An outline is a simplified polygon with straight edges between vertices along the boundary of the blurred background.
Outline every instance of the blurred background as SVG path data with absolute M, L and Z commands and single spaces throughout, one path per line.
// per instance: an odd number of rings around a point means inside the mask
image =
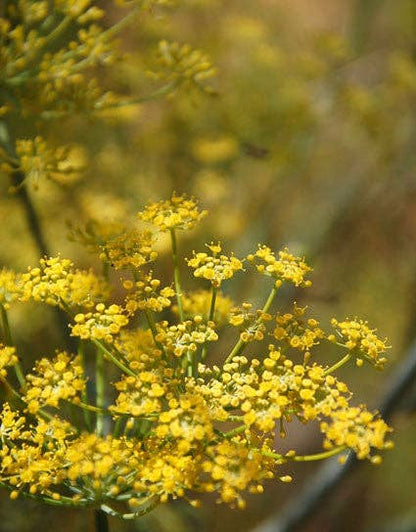
M 205 242 L 219 239 L 239 257 L 255 249 L 259 241 L 279 250 L 284 245 L 305 256 L 314 269 L 312 289 L 295 296 L 326 324 L 332 316 L 366 318 L 391 344 L 386 371 L 375 375 L 373 368 L 344 368 L 340 373 L 359 399 L 375 409 L 388 381 L 416 334 L 416 3 L 412 0 L 195 0 L 184 0 L 168 10 L 147 14 L 120 36 L 120 46 L 126 54 L 124 61 L 98 73 L 103 85 L 130 98 L 150 91 L 155 83 L 146 75 L 157 43 L 162 39 L 187 43 L 208 53 L 217 71 L 209 93 L 184 90 L 164 99 L 116 109 L 101 117 L 78 114 L 56 127 L 56 123 L 32 125 L 53 142 L 70 144 L 87 169 L 61 186 L 44 179 L 28 187 L 51 253 L 59 252 L 85 267 L 96 263 L 80 243 L 67 237 L 72 228 L 94 220 L 98 222 L 133 220 L 136 212 L 151 200 L 167 199 L 173 192 L 196 195 L 211 214 L 181 245 L 185 256 Z M 393 417 L 395 450 L 386 454 L 380 468 L 364 463 L 301 529 L 307 531 L 363 531 L 392 530 L 416 530 L 415 393 Z M 315 471 L 316 465 L 289 468 L 296 480 L 290 485 L 270 482 L 262 496 L 249 496 L 246 512 L 231 510 L 207 498 L 199 511 L 181 502 L 164 505 L 143 520 L 126 524 L 110 518 L 111 531 L 188 532 L 194 530 L 216 532 L 248 532 L 294 497 Z M 24 212 L 18 197 L 9 193 L 9 177 L 0 175 L 0 265 L 22 270 L 38 261 L 39 251 L 26 224 Z M 24 500 L 10 502 L 5 491 L 0 500 L 0 531 L 27 532 L 41 529 L 93 531 L 93 514 L 45 508 Z M 54 350 L 57 338 L 45 309 L 29 316 L 17 308 L 11 318 L 23 351 L 37 357 Z M 320 447 L 318 435 L 295 426 L 287 444 L 309 454 Z M 231 283 L 229 293 L 238 301 L 265 297 L 259 286 Z M 118 18 L 117 10 L 111 2 L 96 2 L 107 9 L 107 24 Z

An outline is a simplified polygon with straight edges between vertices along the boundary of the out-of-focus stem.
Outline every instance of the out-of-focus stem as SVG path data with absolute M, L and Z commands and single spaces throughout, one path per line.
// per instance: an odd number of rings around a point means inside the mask
M 208 321 L 213 321 L 215 310 L 215 306 L 217 294 L 217 287 L 213 286 L 212 285 L 211 300 L 210 307 L 208 315 Z M 201 361 L 205 360 L 207 352 L 207 348 L 206 343 L 203 347 L 201 354 Z
M 87 377 L 86 373 L 85 360 L 84 345 L 81 339 L 78 346 L 78 355 L 80 356 L 81 364 L 83 371 L 84 378 Z M 84 409 L 84 419 L 88 430 L 92 429 L 91 417 L 90 412 L 86 409 Z M 85 404 L 88 404 L 88 396 L 86 386 L 82 392 L 82 399 Z
M 104 357 L 102 351 L 97 348 L 96 357 L 96 407 L 101 410 L 96 414 L 96 430 L 97 434 L 102 436 L 104 432 L 104 414 L 100 411 L 104 409 L 105 401 L 105 390 L 104 367 Z
M 164 346 L 158 341 L 156 339 L 157 335 L 157 331 L 155 321 L 152 312 L 147 309 L 145 309 L 145 313 L 147 322 L 151 331 L 154 342 L 158 349 L 160 349 L 166 356 L 166 350 Z
M 170 232 L 171 235 L 172 251 L 174 270 L 174 279 L 176 295 L 180 320 L 183 321 L 184 319 L 184 315 L 182 303 L 182 293 L 180 279 L 180 273 L 178 259 L 177 247 L 177 243 L 175 229 L 171 229 Z
M 99 509 L 95 510 L 95 531 L 98 532 L 109 532 L 109 528 L 107 515 L 106 514 L 103 510 Z
M 5 344 L 9 346 L 13 346 L 13 342 L 10 327 L 8 318 L 7 311 L 3 304 L 0 304 L 0 311 L 3 330 L 4 336 Z M 22 388 L 26 387 L 25 386 L 25 378 L 19 362 L 17 362 L 14 366 L 15 373 L 19 383 Z
M 342 452 L 346 450 L 346 446 L 339 446 L 327 451 L 310 455 L 299 455 L 287 456 L 276 453 L 272 451 L 261 451 L 261 455 L 281 461 L 288 461 L 307 462 L 323 460 L 329 458 Z
M 208 321 L 212 321 L 214 317 L 215 308 L 217 293 L 217 287 L 213 286 L 212 287 L 211 300 L 209 312 L 208 317 Z

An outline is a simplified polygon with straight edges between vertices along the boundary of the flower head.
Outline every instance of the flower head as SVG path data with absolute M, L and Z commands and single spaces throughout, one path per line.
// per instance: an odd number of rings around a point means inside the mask
M 334 327 L 338 336 L 345 347 L 356 355 L 358 367 L 362 364 L 362 357 L 377 368 L 382 368 L 387 360 L 383 355 L 388 348 L 387 339 L 381 340 L 376 334 L 376 330 L 369 328 L 367 322 L 358 319 L 339 321 L 334 318 L 331 321 L 332 326 Z M 336 341 L 336 335 L 330 335 L 328 338 L 333 341 Z
M 305 280 L 305 276 L 312 270 L 304 261 L 304 259 L 295 256 L 290 253 L 287 248 L 282 249 L 278 254 L 278 259 L 270 248 L 264 245 L 259 245 L 258 250 L 253 254 L 248 255 L 247 259 L 255 264 L 258 272 L 268 276 L 273 277 L 276 281 L 276 287 L 279 287 L 284 280 L 292 283 L 296 286 L 301 286 L 308 287 L 312 284 L 309 280 Z
M 173 193 L 172 199 L 149 204 L 143 211 L 138 213 L 138 217 L 144 221 L 151 223 L 159 228 L 160 231 L 167 231 L 175 229 L 179 229 L 188 230 L 193 228 L 207 213 L 207 211 L 198 209 L 198 203 L 193 198 L 189 198 L 185 195 L 178 196 Z
M 225 255 L 220 255 L 222 249 L 219 243 L 214 245 L 213 243 L 207 246 L 212 253 L 212 256 L 205 252 L 193 253 L 193 257 L 187 260 L 188 265 L 195 270 L 193 275 L 198 278 L 203 278 L 209 280 L 214 287 L 219 287 L 223 281 L 232 278 L 237 271 L 242 270 L 243 266 L 242 261 L 237 258 L 232 254 L 229 257 Z

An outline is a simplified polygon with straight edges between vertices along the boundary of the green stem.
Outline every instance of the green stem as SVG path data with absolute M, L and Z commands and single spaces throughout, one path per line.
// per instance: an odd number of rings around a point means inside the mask
M 177 243 L 175 230 L 174 228 L 170 230 L 172 248 L 172 252 L 174 269 L 174 279 L 176 295 L 179 313 L 180 321 L 184 321 L 184 315 L 182 303 L 182 293 L 180 279 L 180 273 L 178 259 L 177 247 Z
M 43 502 L 50 505 L 59 506 L 84 507 L 92 504 L 88 499 L 74 500 L 69 497 L 61 496 L 59 500 L 51 498 L 46 495 L 38 494 L 32 494 L 28 492 L 22 490 L 18 492 L 24 497 Z M 4 482 L 0 482 L 0 487 L 10 491 L 11 486 Z
M 158 99 L 169 94 L 175 90 L 178 86 L 178 82 L 173 82 L 165 85 L 146 95 L 140 96 L 126 100 L 113 102 L 113 103 L 106 105 L 104 109 L 109 109 L 118 108 L 131 105 L 139 105 L 151 101 Z M 99 104 L 95 105 L 95 109 L 100 110 L 101 108 Z
M 84 378 L 87 378 L 85 366 L 85 360 L 84 345 L 81 339 L 78 345 L 78 354 L 80 358 Z M 92 430 L 92 422 L 90 412 L 86 409 L 84 409 L 84 418 L 87 429 L 90 431 Z M 86 385 L 82 391 L 82 401 L 86 404 L 88 404 L 88 395 Z
M 105 401 L 105 389 L 104 366 L 104 357 L 102 351 L 97 348 L 96 357 L 96 407 L 101 410 L 96 414 L 96 431 L 98 435 L 102 436 L 104 432 L 104 416 L 102 412 L 100 412 L 104 409 Z
M 113 437 L 117 439 L 120 435 L 123 429 L 123 422 L 125 418 L 123 417 L 119 417 L 115 422 L 113 433 Z
M 344 365 L 345 364 L 352 358 L 352 354 L 351 353 L 347 353 L 344 357 L 335 364 L 324 371 L 324 376 L 328 375 Z
M 217 296 L 217 287 L 213 286 L 212 285 L 212 290 L 210 307 L 208 317 L 208 321 L 213 321 L 215 309 L 216 300 Z
M 72 402 L 69 404 L 71 404 L 84 410 L 85 410 L 86 413 L 90 412 L 99 413 L 102 415 L 110 413 L 109 412 L 109 411 L 100 407 L 91 405 L 87 403 L 81 402 Z
M 225 438 L 230 438 L 234 436 L 242 433 L 249 428 L 245 425 L 242 425 L 238 427 L 221 435 Z
M 215 306 L 217 295 L 217 287 L 213 286 L 212 287 L 211 300 L 210 307 L 208 315 L 208 322 L 213 321 L 215 310 Z M 207 352 L 207 345 L 205 344 L 202 349 L 201 354 L 201 361 L 205 360 Z
M 154 342 L 158 349 L 160 349 L 166 356 L 166 350 L 164 346 L 159 342 L 156 340 L 157 332 L 156 326 L 152 312 L 147 309 L 145 309 L 145 313 L 147 322 L 150 330 L 152 334 Z
M 272 451 L 261 451 L 261 455 L 281 461 L 287 461 L 308 462 L 321 460 L 329 458 L 338 454 L 346 450 L 347 447 L 345 446 L 339 446 L 327 451 L 310 455 L 296 455 L 291 456 L 283 455 L 276 453 Z
M 0 311 L 1 317 L 4 336 L 5 344 L 8 346 L 13 346 L 13 343 L 10 326 L 6 309 L 4 305 L 0 303 Z M 25 388 L 26 384 L 24 375 L 21 367 L 18 361 L 14 366 L 15 373 L 19 383 L 22 388 Z
M 194 375 L 195 363 L 195 353 L 188 349 L 186 356 L 187 364 L 186 368 L 187 376 L 191 377 Z
M 160 503 L 160 498 L 156 497 L 141 510 L 135 512 L 129 513 L 121 513 L 104 504 L 101 506 L 101 510 L 110 515 L 121 518 L 125 520 L 132 520 L 142 516 L 150 512 Z
M 263 307 L 262 312 L 262 313 L 266 313 L 269 311 L 270 307 L 274 300 L 277 294 L 277 288 L 274 286 L 270 292 L 267 300 Z
M 140 10 L 138 8 L 134 8 L 133 10 L 108 29 L 101 33 L 101 37 L 113 37 L 133 21 L 140 14 Z
M 224 361 L 224 365 L 227 364 L 244 349 L 246 342 L 242 341 L 241 334 L 239 339 L 230 353 Z M 261 314 L 267 313 L 277 293 L 277 288 L 273 287 L 269 294 L 269 295 L 261 311 Z M 254 327 L 258 326 L 262 320 L 261 316 L 255 321 Z
M 131 376 L 137 377 L 136 373 L 126 366 L 111 353 L 99 340 L 93 339 L 92 340 L 92 341 L 110 360 L 112 362 L 120 369 L 125 373 Z
M 109 532 L 109 531 L 108 519 L 106 513 L 101 509 L 96 509 L 95 512 L 95 531 L 98 532 Z

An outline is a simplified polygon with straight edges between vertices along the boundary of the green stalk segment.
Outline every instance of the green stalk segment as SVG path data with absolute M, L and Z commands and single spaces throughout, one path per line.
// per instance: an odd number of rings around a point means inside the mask
M 175 286 L 176 296 L 178 307 L 180 320 L 184 322 L 184 315 L 182 301 L 182 292 L 180 280 L 180 274 L 178 258 L 177 247 L 177 243 L 175 229 L 170 230 L 171 239 L 172 251 L 174 270 L 174 280 Z

